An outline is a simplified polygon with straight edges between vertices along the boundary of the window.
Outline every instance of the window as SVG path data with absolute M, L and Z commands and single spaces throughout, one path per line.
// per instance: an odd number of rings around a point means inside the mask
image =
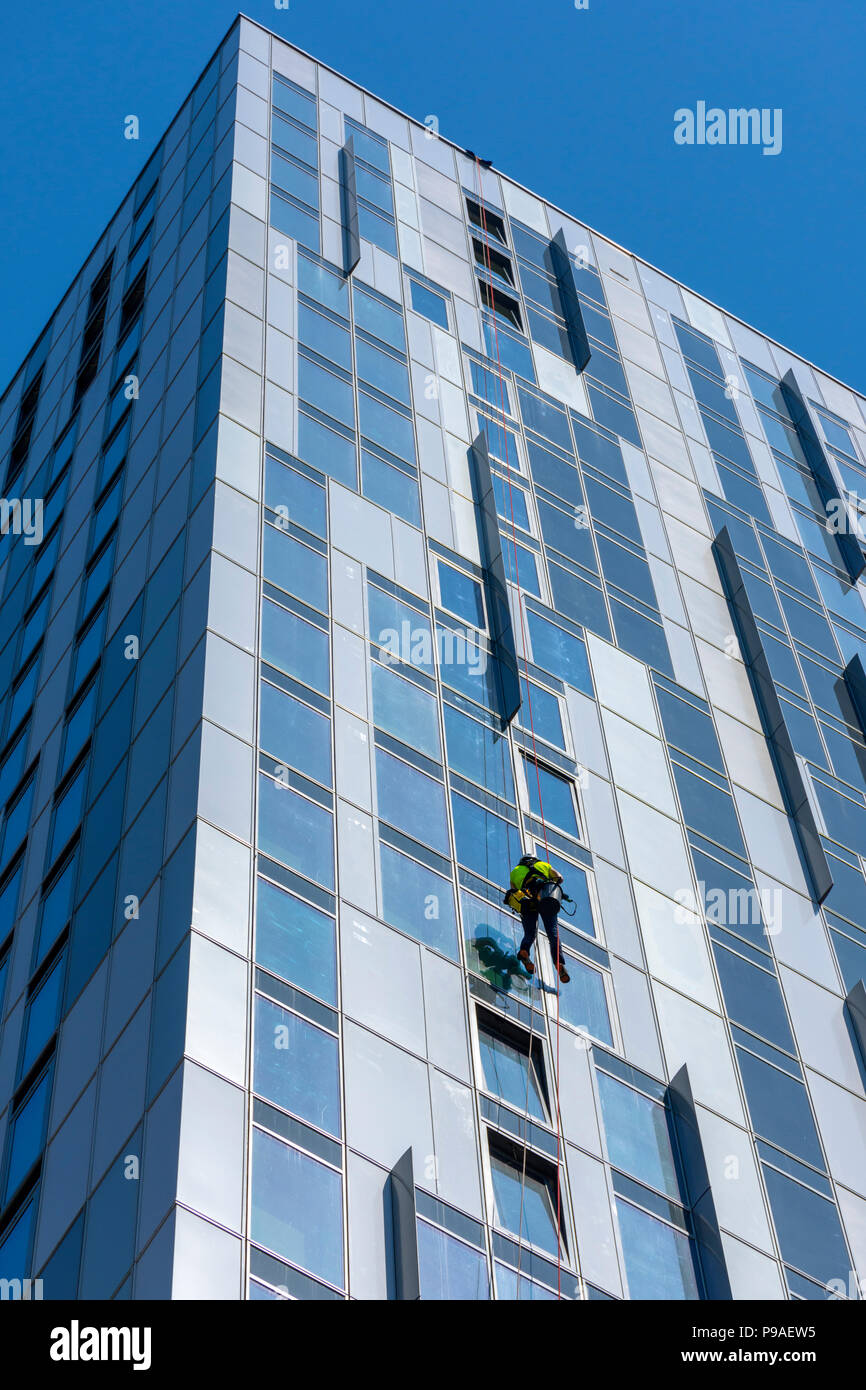
M 50 884 L 43 893 L 36 959 L 34 963 L 37 967 L 44 960 L 66 926 L 71 914 L 77 867 L 77 854 L 73 852 L 60 869 L 54 873 Z
M 87 788 L 88 764 L 86 758 L 55 801 L 47 861 L 49 865 L 53 863 L 58 853 L 67 843 L 80 824 L 83 813 L 84 800 Z
M 368 582 L 367 597 L 370 640 L 389 654 L 406 664 L 414 666 L 429 675 L 433 675 L 433 643 L 430 622 L 426 615 Z
M 447 331 L 449 327 L 448 304 L 447 292 L 438 293 L 414 279 L 410 279 L 409 283 L 410 287 L 411 306 L 413 310 Z
M 324 694 L 330 693 L 330 671 L 329 640 L 327 632 L 271 601 L 264 598 L 262 605 L 262 661 L 278 668 Z
M 443 855 L 449 855 L 449 843 L 445 804 L 445 794 L 442 782 L 427 775 L 403 760 L 393 756 L 381 748 L 376 748 L 376 775 L 378 814 L 393 826 Z
M 263 577 L 323 612 L 327 612 L 329 596 L 327 562 L 324 556 L 278 528 L 265 522 L 263 541 Z
M 371 664 L 371 676 L 373 703 L 373 719 L 376 726 L 393 735 L 407 745 L 436 760 L 441 758 L 437 705 L 434 697 L 413 682 L 405 679 L 390 668 L 374 660 Z
M 476 199 L 466 196 L 466 208 L 470 224 L 482 230 L 487 237 L 494 239 L 507 246 L 507 238 L 504 219 L 502 215 L 493 211 L 485 204 L 483 205 Z
M 33 795 L 35 788 L 35 774 L 31 773 L 26 783 L 8 807 L 0 836 L 0 872 L 5 869 L 28 833 Z
M 256 929 L 256 962 L 269 972 L 299 986 L 303 990 L 332 1004 L 336 1004 L 337 995 L 336 974 L 336 940 L 334 919 L 311 904 L 283 890 L 269 880 L 258 878 L 257 884 Z
M 73 410 L 95 377 L 98 369 L 107 302 L 111 278 L 113 252 L 92 283 L 90 292 L 87 318 L 82 338 L 81 351 L 77 373 Z
M 315 98 L 301 88 L 275 74 L 272 86 L 272 118 L 271 181 L 272 185 L 270 220 L 273 226 L 303 244 L 319 250 L 319 200 L 318 177 L 317 112 Z
M 497 1300 L 518 1301 L 532 1300 L 536 1301 L 559 1300 L 559 1293 L 529 1278 L 524 1274 L 496 1260 L 494 1268 L 497 1294 Z
M 515 797 L 508 738 L 487 725 L 465 715 L 446 702 L 445 709 L 445 725 L 449 767 L 453 770 L 513 803 Z
M 65 976 L 65 955 L 61 954 L 50 967 L 47 975 L 42 978 L 32 993 L 27 1006 L 27 1017 L 24 1029 L 24 1044 L 18 1073 L 24 1077 L 43 1050 L 57 1025 Z
M 524 755 L 524 767 L 530 807 L 534 815 L 578 838 L 579 833 L 572 782 Z
M 3 1202 L 13 1194 L 40 1156 L 47 1119 L 53 1070 L 50 1064 L 32 1084 L 23 1098 L 17 1103 L 10 1127 L 10 1138 L 8 1142 L 8 1158 Z
M 519 303 L 516 299 L 500 290 L 483 278 L 479 278 L 479 288 L 482 304 L 493 314 L 495 318 L 513 327 L 522 332 L 523 328 Z
M 385 458 L 383 453 L 372 452 L 372 448 L 364 448 L 361 453 L 362 494 L 418 529 L 421 525 L 420 500 L 417 473 L 401 460 Z
M 332 780 L 331 759 L 331 725 L 329 720 L 310 706 L 289 695 L 268 682 L 262 681 L 260 685 L 260 715 L 259 740 L 261 748 L 289 766 L 295 767 L 317 781 L 329 786 Z
M 603 972 L 591 966 L 568 950 L 563 950 L 565 964 L 571 978 L 569 984 L 560 989 L 558 997 L 560 1017 L 579 1031 L 612 1047 L 613 1040 Z
M 502 1147 L 490 1137 L 490 1162 L 496 1223 L 516 1236 L 526 1240 L 556 1257 L 561 1248 L 563 1257 L 567 1259 L 557 1224 L 556 1174 L 527 1154 L 524 1176 L 524 1154 L 514 1146 Z
M 603 1118 L 608 1158 L 613 1165 L 679 1203 L 681 1199 L 665 1106 L 597 1067 L 596 1074 Z
M 489 1299 L 489 1284 L 486 1258 L 483 1253 L 424 1220 L 419 1218 L 417 1222 L 418 1250 L 421 1296 L 422 1300 L 473 1301 Z
M 559 698 L 546 689 L 531 681 L 527 684 L 525 676 L 520 674 L 522 702 L 518 717 L 518 721 L 523 728 L 534 731 L 535 736 L 542 739 L 560 749 L 566 752 L 566 745 Z
M 353 291 L 353 300 L 355 324 L 356 329 L 360 329 L 385 342 L 405 355 L 406 349 L 406 341 L 402 310 L 398 304 L 366 286 L 355 284 Z
M 457 857 L 460 863 L 497 885 L 502 880 L 503 866 L 516 863 L 523 852 L 517 825 L 487 810 L 468 798 L 453 792 L 451 797 Z
M 486 1088 L 519 1111 L 545 1124 L 549 1122 L 547 1111 L 541 1041 L 533 1037 L 530 1054 L 530 1036 L 515 1029 L 505 1029 L 497 1019 L 479 1011 L 478 1032 L 483 1075 Z
M 0 941 L 5 941 L 13 927 L 17 913 L 17 906 L 23 859 L 19 858 L 13 870 L 7 874 L 0 887 Z M 8 962 L 8 955 L 4 960 L 4 967 Z
M 453 960 L 457 958 L 457 927 L 452 883 L 434 870 L 390 846 L 381 838 L 379 847 L 382 889 L 382 916 L 387 923 Z
M 334 887 L 333 816 L 319 804 L 297 793 L 289 787 L 263 774 L 259 778 L 259 815 L 258 846 L 266 854 L 330 888 Z
M 646 1299 L 676 1301 L 698 1299 L 699 1295 L 688 1235 L 625 1201 L 616 1198 L 615 1205 L 622 1242 L 630 1299 L 635 1300 Z
M 511 259 L 473 236 L 472 243 L 475 262 L 488 272 L 513 287 L 515 282 Z
M 341 1131 L 338 1042 L 335 1036 L 261 994 L 256 994 L 255 1001 L 254 1089 L 257 1093 L 283 1109 L 338 1137 Z
M 68 715 L 64 735 L 63 753 L 59 775 L 63 776 L 76 760 L 90 735 L 94 720 L 98 689 L 98 680 L 94 677 Z
M 485 628 L 485 618 L 482 585 L 465 573 L 439 560 L 438 569 L 440 600 L 443 607 L 456 614 L 477 628 Z
M 313 1274 L 341 1287 L 343 1280 L 342 1180 L 339 1172 L 255 1127 L 252 1146 L 252 1198 L 250 1232 L 251 1239 Z

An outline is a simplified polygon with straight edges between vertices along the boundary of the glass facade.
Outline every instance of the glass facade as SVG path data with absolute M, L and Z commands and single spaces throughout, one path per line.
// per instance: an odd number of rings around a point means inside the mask
M 41 1278 L 45 1297 L 259 1299 L 857 1299 L 866 1265 L 866 1062 L 847 998 L 866 974 L 866 613 L 857 489 L 866 478 L 866 400 L 245 18 L 236 21 L 1 401 L 2 521 L 0 561 L 0 1278 Z M 542 930 L 531 976 L 518 958 L 523 926 L 501 901 L 510 868 L 527 851 L 555 864 L 566 880 L 559 941 L 570 981 L 560 983 Z

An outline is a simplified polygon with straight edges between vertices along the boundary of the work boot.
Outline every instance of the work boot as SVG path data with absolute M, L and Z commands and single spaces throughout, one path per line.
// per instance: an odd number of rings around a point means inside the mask
M 518 953 L 518 958 L 523 964 L 526 970 L 530 975 L 534 973 L 535 969 L 534 965 L 531 960 L 529 952 L 525 949 L 521 949 Z
M 563 984 L 570 982 L 570 976 L 565 967 L 564 963 L 560 962 L 558 969 L 559 978 Z

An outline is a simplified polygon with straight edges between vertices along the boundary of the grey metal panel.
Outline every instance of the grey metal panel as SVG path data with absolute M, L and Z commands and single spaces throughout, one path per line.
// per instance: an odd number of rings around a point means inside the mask
M 391 1171 L 388 1182 L 391 1200 L 391 1221 L 393 1241 L 395 1299 L 405 1301 L 415 1301 L 421 1298 L 416 1217 L 415 1193 L 412 1150 L 410 1146 Z
M 815 481 L 825 505 L 839 498 L 839 488 L 822 444 L 807 402 L 800 390 L 793 372 L 789 370 L 781 382 L 782 395 L 795 426 Z M 854 582 L 866 567 L 866 557 L 854 533 L 850 531 L 840 530 L 834 532 L 845 567 Z
M 480 432 L 470 448 L 474 497 L 478 513 L 480 538 L 491 640 L 496 658 L 497 692 L 500 703 L 499 713 L 503 730 L 510 724 L 522 704 L 515 642 L 508 596 L 494 491 L 486 437 Z
M 359 262 L 361 254 L 355 166 L 354 140 L 351 134 L 340 151 L 340 179 L 344 248 L 344 269 L 347 276 L 351 274 Z
M 706 1297 L 713 1300 L 732 1300 L 732 1295 L 722 1241 L 687 1068 L 684 1064 L 671 1081 L 668 1090 L 693 1225 L 705 1286 Z
M 568 252 L 564 234 L 561 228 L 550 242 L 550 255 L 565 315 L 570 347 L 576 369 L 581 372 L 587 365 L 592 355 L 584 323 L 571 260 Z
M 747 669 L 785 803 L 796 829 L 803 862 L 816 902 L 821 903 L 833 886 L 832 877 L 772 677 L 761 639 L 727 527 L 723 527 L 713 542 L 714 555 L 744 655 Z

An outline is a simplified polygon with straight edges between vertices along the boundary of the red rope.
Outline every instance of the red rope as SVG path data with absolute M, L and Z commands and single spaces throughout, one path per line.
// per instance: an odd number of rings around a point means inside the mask
M 503 425 L 515 578 L 520 619 L 521 638 L 532 748 L 535 767 L 540 816 L 547 863 L 550 859 L 545 820 L 532 707 L 531 687 L 529 678 L 523 597 L 520 582 L 511 470 L 508 458 L 508 432 Z M 557 1151 L 556 1176 L 557 1270 L 557 1297 L 561 1299 L 561 1188 L 560 1177 L 561 1155 L 560 1116 L 560 1044 L 559 1007 L 557 1003 L 556 1026 L 556 1129 Z M 490 313 L 493 326 L 502 418 L 506 418 L 505 387 L 499 346 L 498 329 L 493 296 L 493 276 L 486 211 L 482 194 L 479 190 L 478 197 L 487 269 L 491 279 L 491 298 Z M 524 1170 L 521 1191 L 521 1227 L 522 1219 L 528 1120 L 528 1087 L 527 1083 L 527 1112 L 524 1117 Z M 479 160 L 476 155 L 476 186 L 483 186 Z M 520 1257 L 521 1247 L 519 1235 L 518 1253 L 517 1295 L 519 1300 Z M 558 950 L 555 964 L 558 976 L 562 955 L 557 932 Z M 532 1066 L 531 1041 L 528 1068 Z

